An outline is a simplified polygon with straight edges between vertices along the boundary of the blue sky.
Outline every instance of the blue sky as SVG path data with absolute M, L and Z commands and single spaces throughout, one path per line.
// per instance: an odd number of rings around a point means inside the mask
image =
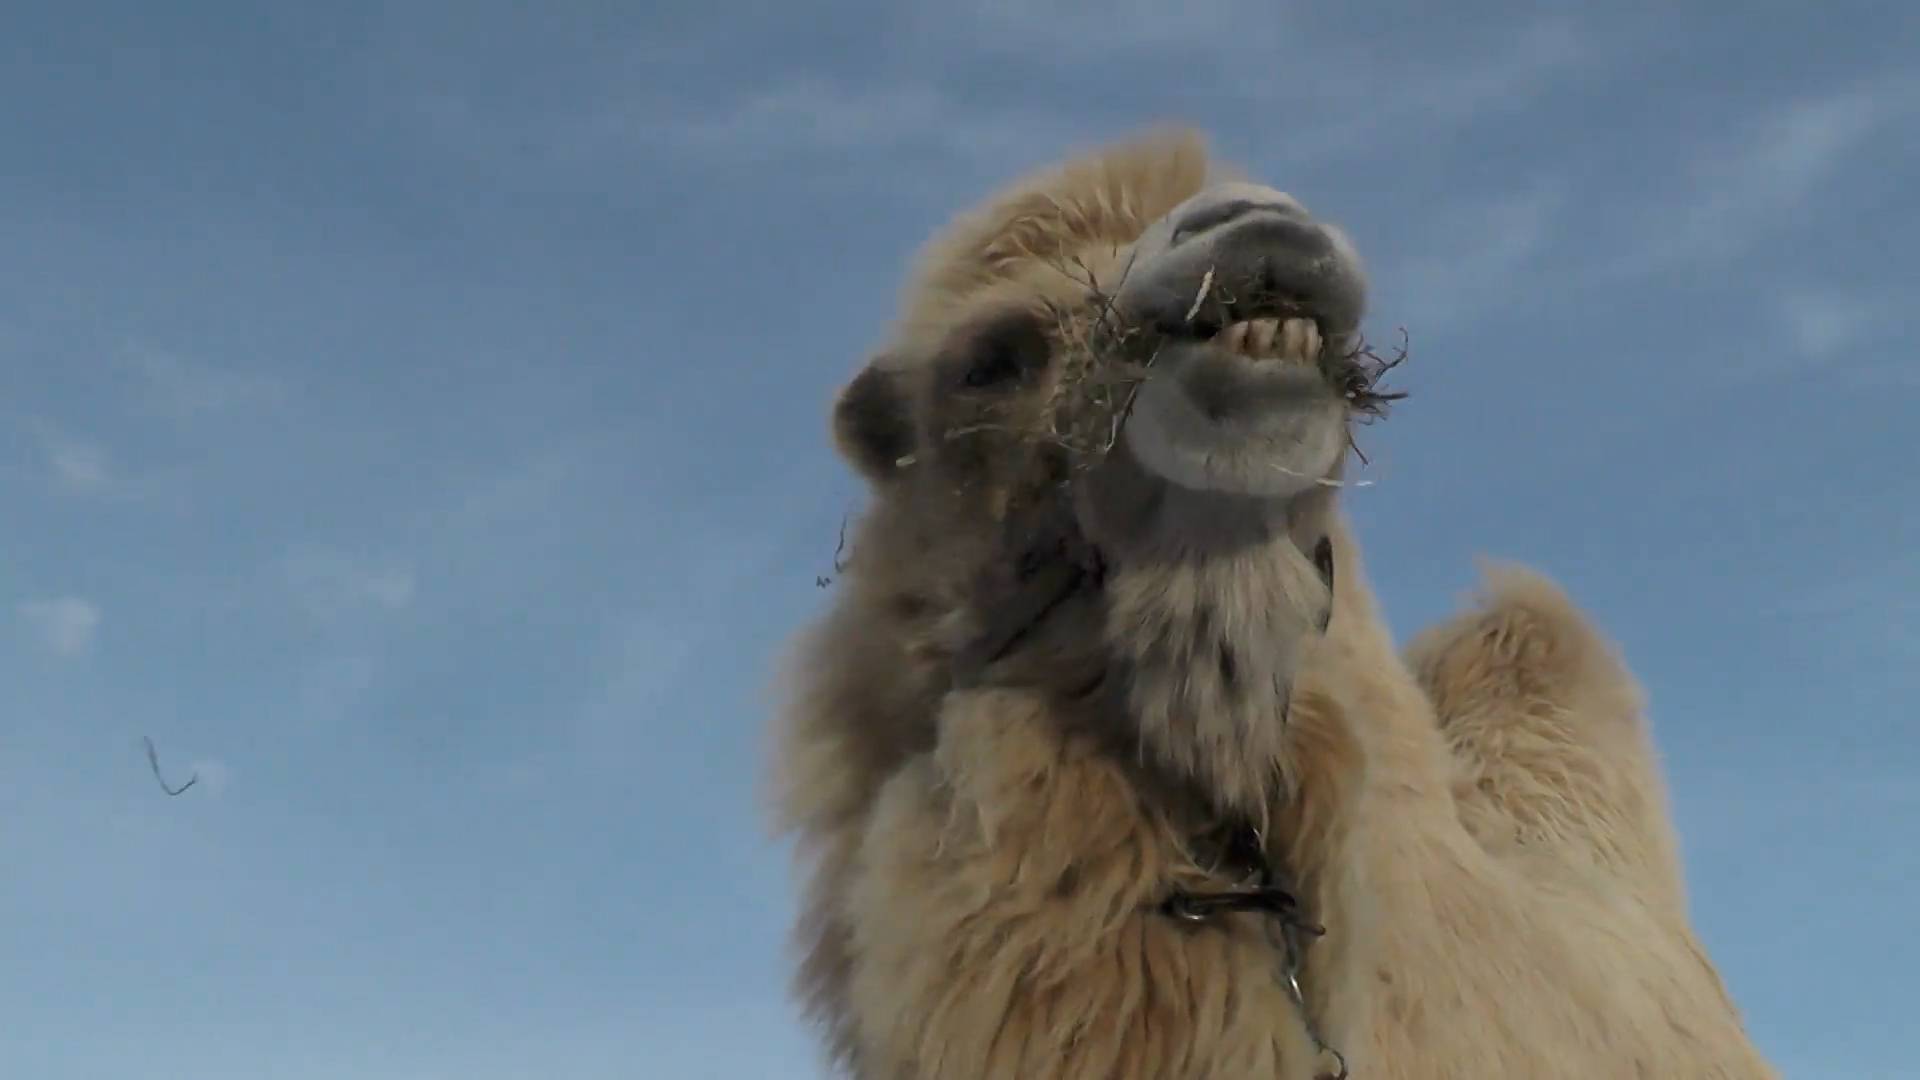
M 1910 296 L 1920 242 L 1920 14 L 1890 4 L 1637 6 L 1376 5 L 1341 16 L 1283 4 L 846 4 L 763 12 L 738 4 L 69 4 L 12 11 L 0 36 L 0 813 L 1 1074 L 22 1077 L 815 1077 L 811 1045 L 784 1000 L 788 869 L 757 808 L 772 652 L 818 606 L 840 516 L 861 497 L 826 445 L 827 401 L 879 334 L 904 258 L 942 218 L 1024 168 L 1160 119 L 1204 125 L 1223 152 L 1350 229 L 1375 269 L 1374 338 L 1411 334 L 1404 407 L 1365 434 L 1374 484 L 1352 497 L 1387 611 L 1403 636 L 1452 608 L 1483 554 L 1530 561 L 1564 581 L 1614 634 L 1649 687 L 1683 833 L 1697 921 L 1760 1041 L 1791 1076 L 1909 1076 L 1905 1034 L 1919 903 L 1920 483 Z M 145 734 L 176 782 L 197 767 L 199 784 L 168 800 L 147 773 Z

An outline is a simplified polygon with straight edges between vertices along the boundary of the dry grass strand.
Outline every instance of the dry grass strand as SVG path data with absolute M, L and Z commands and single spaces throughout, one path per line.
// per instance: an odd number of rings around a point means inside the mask
M 1112 289 L 1104 288 L 1084 259 L 1046 259 L 1046 264 L 1084 288 L 1087 305 L 1046 304 L 1060 353 L 1049 397 L 1037 408 L 1022 400 L 1010 404 L 1021 416 L 1003 412 L 995 418 L 950 428 L 943 434 L 950 440 L 989 431 L 1046 443 L 1067 451 L 1079 470 L 1095 465 L 1118 444 L 1140 388 L 1150 373 L 1167 334 L 1124 320 L 1113 306 L 1133 262 L 1127 261 Z M 1407 392 L 1384 389 L 1383 377 L 1408 359 L 1405 328 L 1401 329 L 1402 342 L 1390 356 L 1382 356 L 1358 333 L 1346 352 L 1324 349 L 1319 363 L 1324 374 L 1348 401 L 1352 420 L 1361 425 L 1385 417 L 1392 403 L 1405 398 Z M 1216 323 L 1236 305 L 1236 298 L 1226 294 L 1209 269 L 1184 320 L 1191 325 L 1205 318 Z M 1288 300 L 1277 297 L 1249 297 L 1243 302 L 1284 309 Z M 1308 478 L 1326 486 L 1370 486 L 1371 482 Z M 1367 463 L 1349 429 L 1348 444 Z

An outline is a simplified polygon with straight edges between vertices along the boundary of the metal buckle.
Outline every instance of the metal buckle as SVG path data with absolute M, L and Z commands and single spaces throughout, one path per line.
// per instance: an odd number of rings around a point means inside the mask
M 1281 974 L 1288 994 L 1317 1053 L 1331 1056 L 1337 1064 L 1337 1073 L 1317 1073 L 1317 1080 L 1348 1080 L 1349 1071 L 1345 1056 L 1324 1041 L 1309 1011 L 1299 976 L 1308 939 L 1325 936 L 1325 927 L 1307 919 L 1296 895 L 1274 883 L 1275 876 L 1264 855 L 1264 842 L 1256 829 L 1246 826 L 1235 829 L 1227 841 L 1227 857 L 1249 868 L 1241 883 L 1258 882 L 1253 886 L 1203 893 L 1177 891 L 1162 904 L 1164 914 L 1187 923 L 1203 923 L 1218 914 L 1229 912 L 1249 912 L 1278 917 L 1284 954 Z

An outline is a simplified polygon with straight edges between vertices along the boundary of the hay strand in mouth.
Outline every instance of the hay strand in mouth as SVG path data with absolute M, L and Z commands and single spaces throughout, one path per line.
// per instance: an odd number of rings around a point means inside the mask
M 1392 402 L 1404 399 L 1409 395 L 1404 391 L 1391 391 L 1383 388 L 1382 382 L 1387 373 L 1400 366 L 1409 356 L 1407 332 L 1404 327 L 1400 329 L 1401 342 L 1390 359 L 1383 357 L 1370 346 L 1362 335 L 1356 334 L 1353 348 L 1336 359 L 1329 374 L 1348 401 L 1357 422 L 1368 423 L 1386 416 Z
M 1206 300 L 1211 290 L 1215 271 L 1213 267 L 1209 267 L 1204 275 L 1193 303 L 1184 316 L 1184 321 L 1191 324 L 1198 315 Z

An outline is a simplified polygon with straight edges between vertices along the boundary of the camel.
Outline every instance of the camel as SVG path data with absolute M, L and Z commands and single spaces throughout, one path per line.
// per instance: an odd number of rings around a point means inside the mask
M 920 253 L 885 339 L 833 402 L 832 440 L 871 490 L 830 608 L 795 641 L 772 753 L 777 814 L 805 861 L 796 988 L 833 1064 L 859 1080 L 1170 1078 L 1773 1077 L 1690 924 L 1674 831 L 1639 688 L 1616 648 L 1553 583 L 1524 568 L 1496 568 L 1476 603 L 1397 650 L 1368 583 L 1357 535 L 1341 508 L 1355 428 L 1393 400 L 1362 334 L 1369 279 L 1349 237 L 1291 196 L 1214 162 L 1198 133 L 1169 128 L 1086 150 L 1014 183 L 956 219 Z

